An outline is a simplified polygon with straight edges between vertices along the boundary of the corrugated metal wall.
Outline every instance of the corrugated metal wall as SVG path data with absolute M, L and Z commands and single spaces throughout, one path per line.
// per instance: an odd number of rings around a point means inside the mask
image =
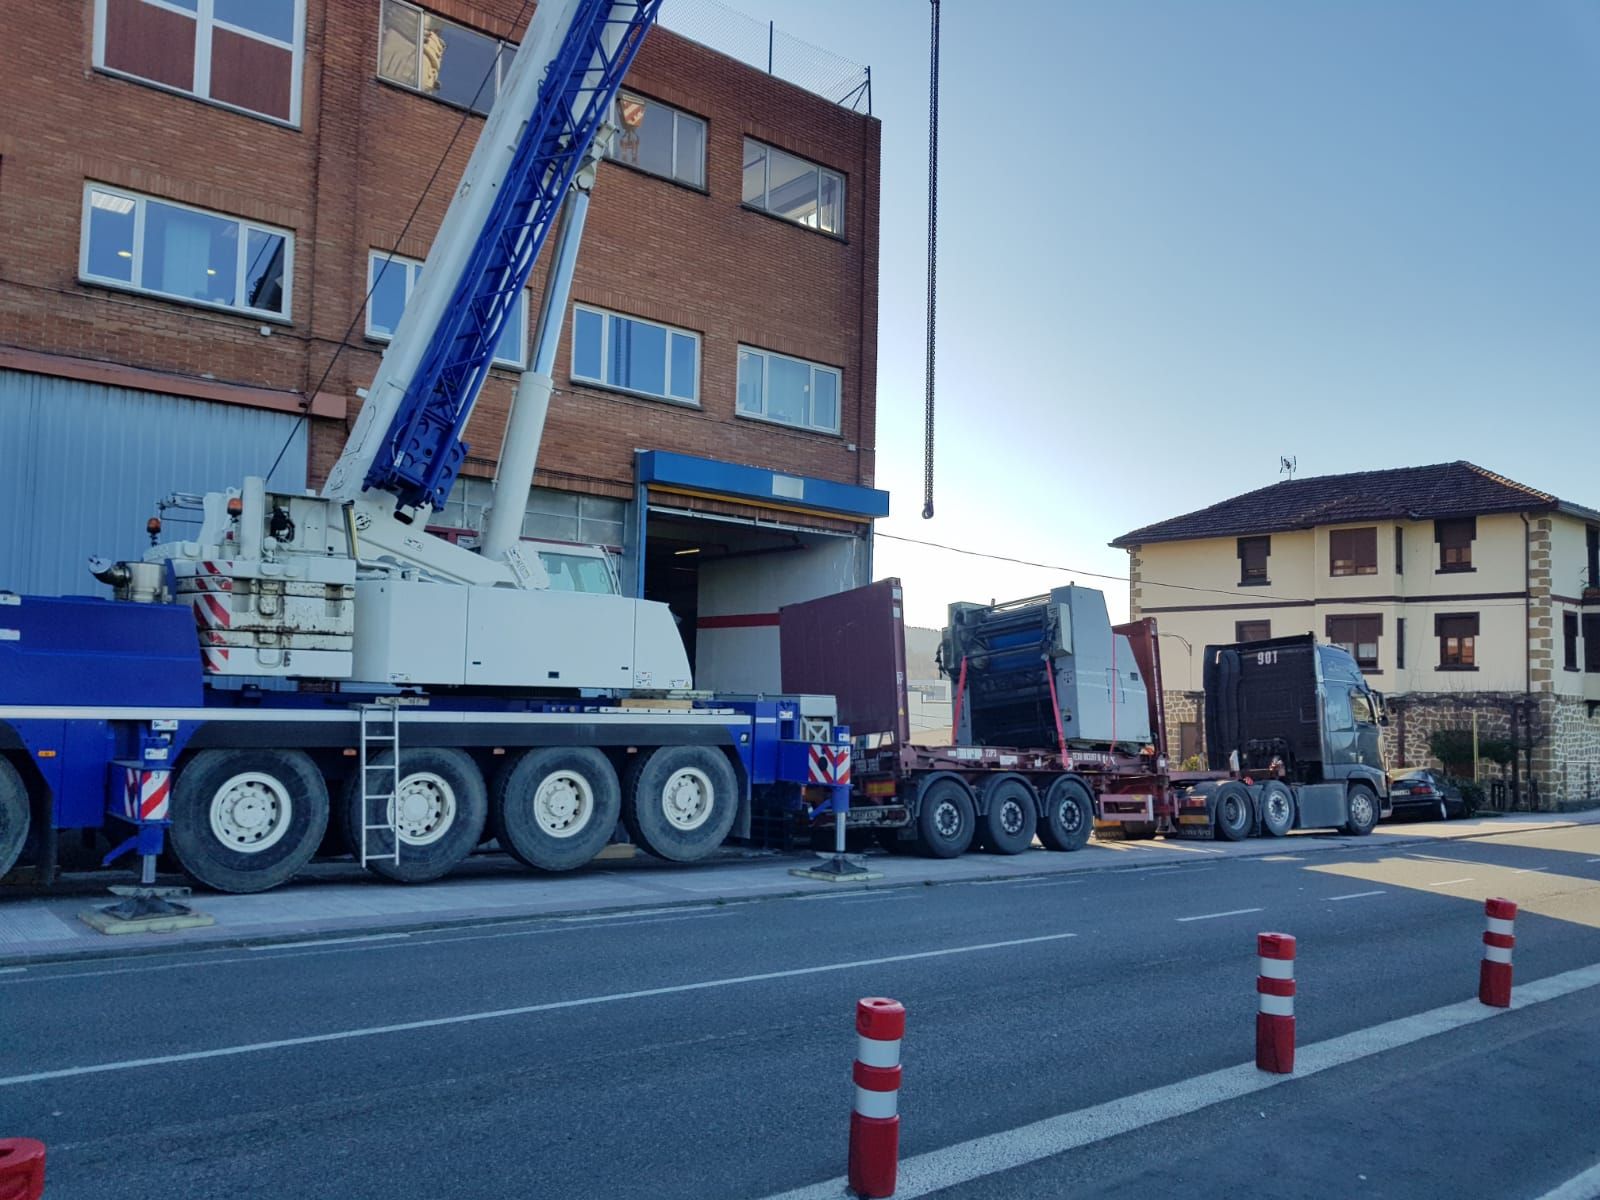
M 145 524 L 161 498 L 176 492 L 201 492 L 236 486 L 249 474 L 264 475 L 291 434 L 294 438 L 273 479 L 272 487 L 289 492 L 305 488 L 306 430 L 292 415 L 10 371 L 0 370 L 0 589 L 38 594 L 110 594 L 85 569 L 90 555 L 137 559 L 148 545 Z M 167 537 L 183 536 L 190 526 L 169 519 Z

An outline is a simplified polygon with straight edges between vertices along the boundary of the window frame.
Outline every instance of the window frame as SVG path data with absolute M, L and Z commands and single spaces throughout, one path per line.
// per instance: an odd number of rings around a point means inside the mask
M 1405 640 L 1406 624 L 1406 617 L 1397 617 L 1395 623 L 1396 669 L 1401 670 L 1405 669 L 1405 656 L 1406 644 Z
M 1329 577 L 1343 578 L 1374 575 L 1378 574 L 1377 535 L 1377 526 L 1365 526 L 1329 530 Z M 1350 569 L 1340 570 L 1336 539 L 1343 538 L 1355 539 L 1356 535 L 1370 535 L 1371 554 L 1369 558 L 1361 558 L 1361 552 L 1367 548 L 1351 543 L 1347 560 L 1351 565 Z
M 841 241 L 846 240 L 849 223 L 847 216 L 849 189 L 848 175 L 807 157 L 746 134 L 743 138 L 743 156 L 741 164 L 741 207 L 764 214 L 792 225 Z M 770 205 L 770 154 L 773 150 L 808 165 L 817 171 L 817 201 L 818 223 L 813 225 L 773 210 Z M 762 200 L 760 205 L 743 197 L 743 163 L 749 159 L 748 146 L 752 143 L 763 148 L 763 181 Z M 831 176 L 838 181 L 840 195 L 839 210 L 839 228 L 831 230 L 821 226 L 823 176 Z
M 1476 638 L 1480 635 L 1481 622 L 1479 613 L 1435 613 L 1435 635 L 1439 643 L 1439 670 L 1452 671 L 1470 671 L 1477 670 L 1475 647 Z M 1453 632 L 1446 632 L 1446 626 L 1448 622 L 1470 623 L 1471 633 L 1466 633 L 1458 625 Z M 1452 641 L 1456 643 L 1455 653 L 1452 657 L 1449 645 Z
M 614 162 L 624 167 L 703 193 L 708 193 L 707 174 L 709 151 L 709 120 L 672 104 L 660 101 L 636 91 L 620 89 L 615 100 L 618 129 L 606 151 L 603 161 Z M 620 109 L 625 99 L 632 99 L 670 112 L 673 116 L 673 131 L 671 155 L 673 166 L 672 173 L 664 173 L 642 164 L 621 158 L 615 151 L 624 133 Z M 698 182 L 681 178 L 676 172 L 680 131 L 679 121 L 692 121 L 700 127 L 701 135 Z
M 426 261 L 369 248 L 365 281 L 364 327 L 363 331 L 365 339 L 387 345 L 393 340 L 393 334 L 375 330 L 372 320 L 372 305 L 377 279 L 376 270 L 383 264 L 404 267 L 405 289 L 402 310 L 408 305 L 420 271 Z M 530 354 L 531 288 L 524 286 L 519 302 L 523 307 L 523 318 L 520 324 L 519 344 L 521 356 L 520 362 L 513 362 L 496 355 L 491 359 L 491 366 L 519 372 L 527 370 Z
M 1397 525 L 1394 530 L 1395 552 L 1395 572 L 1397 576 L 1404 574 L 1404 527 Z
M 1346 648 L 1364 674 L 1378 672 L 1381 668 L 1381 641 L 1383 633 L 1383 614 L 1327 614 L 1325 621 L 1325 635 L 1328 642 Z M 1360 634 L 1366 631 L 1368 621 L 1376 627 L 1371 642 L 1373 652 L 1370 658 L 1363 658 L 1360 652 L 1363 642 Z M 1337 636 L 1335 632 L 1336 623 L 1358 623 L 1357 636 L 1347 639 Z
M 790 355 L 768 350 L 741 342 L 737 344 L 735 366 L 735 417 L 744 419 L 758 421 L 790 429 L 832 437 L 842 437 L 845 400 L 844 396 L 843 369 Z M 769 392 L 770 362 L 774 357 L 806 366 L 811 370 L 810 394 L 814 395 L 816 372 L 821 371 L 831 373 L 836 379 L 836 425 L 831 428 L 819 426 L 812 422 L 800 424 L 769 416 Z M 746 411 L 740 404 L 738 378 L 739 367 L 745 354 L 759 355 L 763 359 L 761 395 L 763 411 L 759 414 Z
M 410 0 L 380 0 L 376 11 L 379 25 L 376 50 L 375 77 L 383 83 L 459 110 L 485 117 L 500 95 L 508 65 L 506 51 L 510 49 L 512 59 L 521 45 L 497 37 Z M 495 75 L 487 106 L 482 111 L 474 106 L 422 88 L 420 84 L 423 41 L 420 34 L 428 17 L 490 42 L 495 46 Z M 383 69 L 383 36 L 386 12 L 392 3 L 416 12 L 419 22 L 419 37 L 417 50 L 418 84 L 413 84 L 387 76 Z
M 1566 609 L 1563 613 L 1563 669 L 1575 673 L 1580 671 L 1581 656 L 1579 652 L 1580 630 L 1580 613 Z
M 1236 551 L 1240 566 L 1240 578 L 1238 583 L 1239 587 L 1262 586 L 1270 586 L 1270 573 L 1271 539 L 1269 535 L 1240 537 L 1236 539 Z M 1259 575 L 1251 574 L 1251 560 L 1248 551 L 1255 549 L 1258 544 L 1262 547 Z
M 1475 571 L 1472 558 L 1472 550 L 1476 537 L 1476 517 L 1441 519 L 1435 521 L 1435 541 L 1439 548 L 1439 558 L 1435 574 L 1458 573 L 1467 573 Z M 1457 540 L 1457 535 L 1464 530 L 1466 535 L 1464 541 Z M 1454 551 L 1459 556 L 1453 561 L 1447 557 Z
M 293 0 L 296 37 L 294 44 L 215 18 L 213 0 L 197 0 L 197 10 L 192 12 L 172 0 L 139 0 L 151 6 L 195 20 L 195 47 L 194 80 L 196 84 L 204 77 L 204 91 L 196 86 L 187 89 L 107 65 L 105 60 L 107 17 L 107 0 L 94 0 L 92 47 L 92 64 L 96 71 L 289 128 L 300 129 L 302 124 L 302 101 L 306 40 L 306 0 Z M 288 119 L 215 98 L 211 94 L 211 73 L 212 31 L 217 28 L 291 51 L 290 114 Z
M 261 321 L 292 325 L 295 232 L 261 222 L 86 179 L 83 187 L 80 215 L 78 282 L 89 286 L 102 287 Z M 241 231 L 236 252 L 236 296 L 246 287 L 249 234 L 253 231 L 284 239 L 283 308 L 281 312 L 185 296 L 142 284 L 147 205 L 151 203 L 196 213 L 209 218 L 235 223 Z M 92 274 L 89 269 L 92 198 L 96 191 L 135 203 L 131 259 L 131 281 Z
M 582 302 L 574 302 L 571 307 L 568 373 L 570 382 L 643 399 L 697 409 L 701 408 L 701 378 L 703 369 L 704 337 L 695 331 Z M 580 310 L 599 316 L 601 320 L 600 362 L 602 374 L 607 369 L 612 317 L 664 330 L 667 334 L 665 341 L 665 381 L 670 394 L 672 375 L 672 334 L 690 337 L 695 345 L 695 361 L 692 399 L 633 388 L 578 374 L 577 369 L 577 315 Z
M 1248 620 L 1235 621 L 1234 640 L 1236 644 L 1241 643 L 1270 640 L 1272 636 L 1270 619 L 1252 619 Z M 1246 636 L 1251 626 L 1263 626 L 1265 631 L 1258 637 Z

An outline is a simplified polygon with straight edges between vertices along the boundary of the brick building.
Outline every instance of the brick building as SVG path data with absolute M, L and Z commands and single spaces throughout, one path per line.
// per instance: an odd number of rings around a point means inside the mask
M 0 588 L 46 592 L 93 590 L 80 565 L 87 554 L 137 555 L 145 521 L 163 496 L 220 489 L 271 469 L 274 488 L 318 487 L 335 459 L 458 179 L 531 4 L 496 0 L 65 0 L 0 10 L 13 66 L 0 83 L 0 496 L 11 518 L 0 538 Z M 673 603 L 705 687 L 774 687 L 776 607 L 870 578 L 870 521 L 888 506 L 873 484 L 877 304 L 879 127 L 876 120 L 657 27 L 641 49 L 618 108 L 619 138 L 600 174 L 554 371 L 557 387 L 523 531 L 528 536 L 613 546 L 625 588 Z M 470 537 L 480 519 L 518 369 L 525 364 L 546 263 L 540 262 L 468 429 L 469 464 L 435 523 Z

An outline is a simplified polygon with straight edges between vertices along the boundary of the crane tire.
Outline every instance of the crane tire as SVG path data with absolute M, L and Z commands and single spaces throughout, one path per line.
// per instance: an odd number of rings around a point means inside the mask
M 0 757 L 0 879 L 8 874 L 20 858 L 29 834 L 31 814 L 27 789 L 20 775 L 11 763 Z
M 313 857 L 325 833 L 329 816 L 328 790 L 320 770 L 308 755 L 298 750 L 246 749 L 210 749 L 199 752 L 180 768 L 173 786 L 169 844 L 182 869 L 197 882 L 218 892 L 255 893 L 280 885 L 298 873 Z
M 528 867 L 555 872 L 574 870 L 590 862 L 610 842 L 621 813 L 621 786 L 611 762 L 600 750 L 584 747 L 550 747 L 531 750 L 506 763 L 495 777 L 490 796 L 490 823 L 501 846 Z
M 632 839 L 655 856 L 674 862 L 693 862 L 708 857 L 725 841 L 738 814 L 739 781 L 726 756 L 717 749 L 697 746 L 667 746 L 637 756 L 626 771 L 622 791 L 622 817 Z
M 398 858 L 371 858 L 371 854 L 388 855 L 394 850 L 387 830 L 372 831 L 366 869 L 382 878 L 401 883 L 421 883 L 441 878 L 467 858 L 483 836 L 488 810 L 487 792 L 482 776 L 471 756 L 459 749 L 440 747 L 401 747 L 399 761 L 400 791 L 395 821 L 399 839 Z M 364 818 L 360 776 L 352 776 L 346 785 L 343 810 L 347 837 L 359 860 L 361 828 Z M 387 766 L 393 751 L 373 755 L 370 766 Z M 373 785 L 388 778 L 387 772 L 373 771 Z

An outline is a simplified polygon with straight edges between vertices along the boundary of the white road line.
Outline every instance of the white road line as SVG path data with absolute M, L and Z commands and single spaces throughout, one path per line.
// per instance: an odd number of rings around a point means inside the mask
M 1586 862 L 1588 863 L 1600 863 L 1600 857 L 1587 859 Z
M 1242 909 L 1191 916 L 1175 919 L 1181 923 L 1199 921 L 1260 912 L 1265 910 L 1260 907 Z
M 1295 1072 L 1288 1076 L 1258 1071 L 1253 1061 L 901 1160 L 895 1200 L 910 1200 L 1037 1161 L 1398 1048 L 1430 1037 L 1600 985 L 1600 963 L 1519 986 L 1510 1009 L 1492 1008 L 1471 999 L 1298 1048 Z M 768 1200 L 837 1200 L 846 1195 L 844 1179 L 836 1179 L 764 1198 Z M 1539 1200 L 1592 1200 L 1594 1191 L 1556 1191 Z M 1562 1186 L 1572 1187 L 1589 1178 L 1587 1174 Z
M 1600 1163 L 1541 1196 L 1536 1200 L 1591 1200 L 1600 1195 Z
M 903 887 L 878 888 L 852 887 L 847 890 L 828 892 L 816 894 L 787 897 L 798 902 L 808 902 L 826 900 L 831 900 L 860 895 L 870 891 L 874 893 L 908 890 Z
M 1028 889 L 1076 885 L 1084 883 L 1084 879 L 1064 879 L 1043 881 L 1021 884 L 1019 887 Z
M 1329 897 L 1329 901 L 1342 901 L 1381 895 L 1386 894 L 1386 891 L 1381 889 Z
M 1006 884 L 1013 884 L 1029 880 L 1033 877 L 1017 877 L 983 880 L 977 880 L 965 881 L 971 886 L 992 886 Z
M 1513 873 L 1532 873 L 1543 872 L 1550 869 L 1547 867 L 1537 867 L 1533 868 L 1516 869 Z
M 384 1025 L 351 1029 L 194 1051 L 56 1069 L 0 1078 L 0 1088 L 51 1080 L 242 1055 L 465 1024 L 656 997 L 681 994 L 907 962 L 935 959 L 999 949 L 1056 942 L 1077 937 L 1073 932 L 1030 937 L 834 963 L 541 1003 Z
M 283 942 L 247 947 L 249 951 L 256 952 L 357 943 L 403 939 L 411 936 L 409 932 L 391 932 L 367 935 Z
M 1465 877 L 1461 878 L 1453 879 L 1442 881 L 1435 881 L 1427 886 L 1436 887 L 1447 886 L 1472 881 L 1472 877 Z
M 0 968 L 0 974 L 12 974 L 25 972 L 28 968 L 21 966 Z
M 617 920 L 649 916 L 660 918 L 695 912 L 709 911 L 718 906 L 711 905 L 687 905 L 666 910 L 656 909 L 617 911 L 555 918 L 564 923 L 591 922 Z

